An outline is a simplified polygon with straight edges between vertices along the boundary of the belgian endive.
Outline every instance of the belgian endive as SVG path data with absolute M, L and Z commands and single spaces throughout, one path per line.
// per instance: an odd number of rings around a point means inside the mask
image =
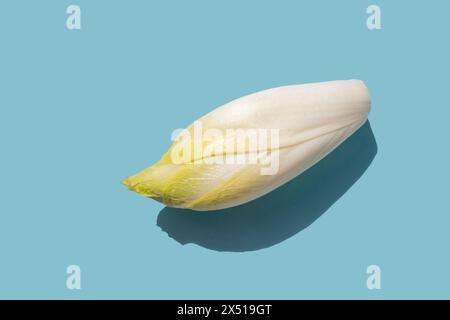
M 251 94 L 225 104 L 202 117 L 180 133 L 169 149 L 156 164 L 122 181 L 128 188 L 144 196 L 153 198 L 171 207 L 188 208 L 195 210 L 214 210 L 236 206 L 257 198 L 271 191 L 297 176 L 323 158 L 359 128 L 366 121 L 370 108 L 370 98 L 368 89 L 360 79 L 335 81 L 279 87 Z

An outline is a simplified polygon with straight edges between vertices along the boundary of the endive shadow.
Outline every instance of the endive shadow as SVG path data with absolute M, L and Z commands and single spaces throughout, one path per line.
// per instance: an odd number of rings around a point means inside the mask
M 377 145 L 368 120 L 361 128 L 331 153 L 311 168 L 302 174 L 281 187 L 258 199 L 243 205 L 228 209 L 205 212 L 197 212 L 189 210 L 165 207 L 158 215 L 157 225 L 171 237 L 182 244 L 193 243 L 212 250 L 240 252 L 256 250 L 272 246 L 291 237 L 307 227 L 317 219 L 334 203 L 359 179 L 369 166 L 377 152 Z

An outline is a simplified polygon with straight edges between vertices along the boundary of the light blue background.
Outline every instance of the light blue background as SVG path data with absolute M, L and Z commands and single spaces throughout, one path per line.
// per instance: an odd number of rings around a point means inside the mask
M 0 264 L 0 298 L 417 298 L 450 298 L 449 213 L 448 206 L 449 155 L 448 148 L 449 87 L 448 2 L 440 1 L 178 1 L 9 1 L 0 4 L 0 135 L 1 139 Z M 307 228 L 275 246 L 250 252 L 218 252 L 193 244 L 181 245 L 155 225 L 163 205 L 127 191 L 119 180 L 154 163 L 170 145 L 170 134 L 175 128 L 184 127 L 213 108 L 248 93 L 280 85 L 350 78 L 364 79 L 372 94 L 373 108 L 369 117 L 379 152 L 364 175 L 329 210 Z M 366 7 L 375 2 L 382 9 L 382 31 L 369 31 L 366 27 Z M 75 2 L 82 9 L 82 31 L 66 30 L 66 7 Z M 82 291 L 66 290 L 66 266 L 76 264 L 82 268 Z M 382 289 L 371 291 L 366 288 L 366 267 L 374 263 L 382 268 Z

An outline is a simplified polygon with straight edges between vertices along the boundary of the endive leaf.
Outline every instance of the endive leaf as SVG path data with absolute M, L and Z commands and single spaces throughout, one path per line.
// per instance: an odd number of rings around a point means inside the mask
M 122 181 L 130 189 L 144 196 L 153 198 L 169 206 L 199 210 L 213 210 L 231 207 L 250 201 L 269 192 L 300 174 L 329 153 L 360 127 L 365 121 L 370 110 L 370 99 L 367 87 L 359 80 L 346 80 L 280 87 L 258 92 L 233 101 L 212 111 L 195 122 L 182 132 L 159 162 L 137 174 Z

